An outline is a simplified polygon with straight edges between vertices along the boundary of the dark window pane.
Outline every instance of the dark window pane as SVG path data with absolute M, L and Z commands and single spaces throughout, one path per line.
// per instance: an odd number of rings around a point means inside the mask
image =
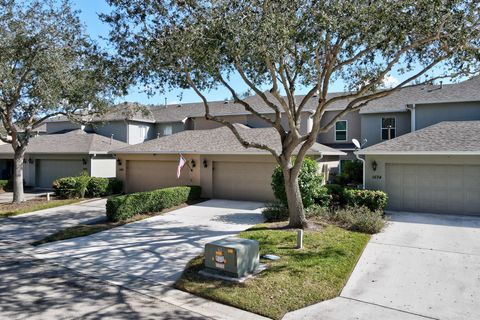
M 396 136 L 396 130 L 394 129 L 382 129 L 382 140 L 386 140 L 395 138 Z
M 394 128 L 395 126 L 395 118 L 382 118 L 382 128 Z
M 347 135 L 346 131 L 337 131 L 336 134 L 336 140 L 339 141 L 346 141 L 347 139 Z
M 337 121 L 336 124 L 336 130 L 346 130 L 347 126 L 347 125 L 346 121 Z

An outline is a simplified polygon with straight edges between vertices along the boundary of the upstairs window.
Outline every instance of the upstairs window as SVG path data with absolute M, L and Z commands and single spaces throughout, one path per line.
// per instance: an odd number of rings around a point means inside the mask
M 388 140 L 392 139 L 396 137 L 396 122 L 394 117 L 391 117 L 387 118 L 382 118 L 382 126 L 381 130 L 382 140 Z
M 161 135 L 165 136 L 172 135 L 172 125 L 165 125 L 163 128 L 163 134 Z
M 345 120 L 340 120 L 342 121 L 337 121 L 335 125 L 335 140 L 338 141 L 347 141 L 347 121 Z

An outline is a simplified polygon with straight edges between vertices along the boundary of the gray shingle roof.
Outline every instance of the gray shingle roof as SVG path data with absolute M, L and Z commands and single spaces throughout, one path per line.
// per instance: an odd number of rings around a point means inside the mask
M 399 112 L 406 111 L 406 104 L 441 103 L 475 101 L 480 101 L 480 76 L 470 80 L 455 84 L 444 84 L 441 89 L 439 85 L 422 85 L 405 88 L 386 97 L 372 101 L 360 110 L 360 113 Z M 147 106 L 135 103 L 123 103 L 116 106 L 101 119 L 92 119 L 92 121 L 118 121 L 127 120 L 164 123 L 169 122 L 179 122 L 189 117 L 203 117 L 205 113 L 203 102 L 192 103 L 174 104 L 166 106 Z M 233 103 L 233 101 L 209 101 L 211 114 L 216 116 L 235 115 L 246 115 L 250 114 L 242 105 Z M 268 107 L 260 96 L 254 95 L 244 99 L 257 111 L 261 113 L 273 113 L 272 109 Z M 336 102 L 329 106 L 328 110 L 343 110 L 349 102 L 345 100 Z M 307 102 L 304 111 L 311 112 L 316 109 L 317 100 L 315 96 Z M 48 122 L 59 121 L 67 121 L 66 117 L 60 116 L 46 121 Z M 298 105 L 305 95 L 297 95 L 295 98 Z M 340 92 L 329 93 L 328 98 L 344 94 Z M 275 98 L 267 91 L 265 94 L 274 102 Z
M 42 135 L 31 138 L 26 152 L 32 154 L 79 154 L 106 153 L 111 150 L 129 146 L 126 143 L 93 133 L 87 133 L 82 130 L 75 130 L 65 133 Z M 13 150 L 10 144 L 0 145 L 0 154 L 13 154 Z
M 84 116 L 83 120 L 93 122 L 106 121 L 122 121 L 127 120 L 136 121 L 151 122 L 155 122 L 153 115 L 150 111 L 149 107 L 138 103 L 122 103 L 113 107 L 104 115 L 101 117 Z M 50 118 L 44 122 L 57 122 L 70 121 L 64 116 L 56 116 L 58 117 Z
M 219 127 L 219 128 L 207 130 L 189 130 L 152 140 L 139 144 L 113 151 L 115 153 L 168 153 L 213 154 L 264 154 L 269 152 L 253 148 L 244 148 L 238 141 L 229 128 L 225 127 Z M 277 150 L 281 149 L 280 137 L 274 128 L 266 128 L 252 129 L 242 125 L 236 125 L 239 132 L 245 140 L 265 144 Z M 340 155 L 344 155 L 344 153 L 321 144 L 315 143 L 311 149 L 309 154 Z
M 452 121 L 448 122 L 442 122 L 411 133 L 406 134 L 391 140 L 374 145 L 358 152 L 360 154 L 432 154 L 438 153 L 445 154 L 472 153 L 480 154 L 480 121 Z

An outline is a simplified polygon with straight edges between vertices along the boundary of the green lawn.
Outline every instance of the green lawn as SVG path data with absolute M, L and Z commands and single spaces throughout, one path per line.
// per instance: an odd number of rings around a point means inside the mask
M 304 249 L 300 250 L 293 249 L 296 243 L 296 233 L 291 230 L 273 230 L 268 228 L 268 224 L 261 224 L 239 234 L 244 238 L 254 239 L 260 242 L 260 254 L 272 253 L 280 256 L 281 260 L 269 262 L 269 268 L 257 277 L 242 284 L 234 284 L 224 281 L 204 278 L 197 273 L 203 268 L 203 257 L 198 257 L 190 262 L 181 279 L 174 285 L 180 289 L 213 300 L 272 318 L 279 319 L 286 313 L 312 304 L 338 296 L 345 284 L 369 239 L 371 235 L 348 231 L 335 226 L 327 225 L 319 231 L 306 231 L 304 237 Z
M 43 200 L 30 200 L 20 204 L 16 204 L 8 203 L 0 204 L 0 217 L 8 217 L 22 214 L 40 210 L 71 204 L 76 203 L 83 200 L 81 199 L 68 199 L 66 200 L 53 200 L 49 201 Z

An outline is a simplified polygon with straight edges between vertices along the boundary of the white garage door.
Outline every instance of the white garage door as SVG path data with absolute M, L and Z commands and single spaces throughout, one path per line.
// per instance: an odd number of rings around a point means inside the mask
M 146 161 L 134 160 L 136 161 L 129 160 L 127 163 L 127 183 L 126 188 L 129 193 L 134 192 L 147 191 L 160 188 L 185 185 L 189 185 L 191 184 L 188 171 L 190 169 L 186 166 L 183 167 L 180 179 L 177 179 L 176 174 L 178 162 L 168 161 Z
M 82 173 L 84 168 L 83 163 L 81 159 L 73 160 L 54 160 L 40 159 L 36 161 L 37 186 L 43 188 L 52 188 L 53 181 L 59 178 L 66 177 L 77 176 Z
M 422 212 L 454 214 L 469 214 L 480 215 L 480 166 L 468 165 L 425 165 L 403 164 L 386 164 L 386 191 L 389 197 L 388 209 L 392 210 Z
M 214 162 L 213 169 L 213 197 L 218 198 L 238 200 L 267 201 L 272 201 L 274 197 L 271 185 L 271 179 L 272 173 L 275 167 L 274 163 L 251 163 L 229 162 Z

